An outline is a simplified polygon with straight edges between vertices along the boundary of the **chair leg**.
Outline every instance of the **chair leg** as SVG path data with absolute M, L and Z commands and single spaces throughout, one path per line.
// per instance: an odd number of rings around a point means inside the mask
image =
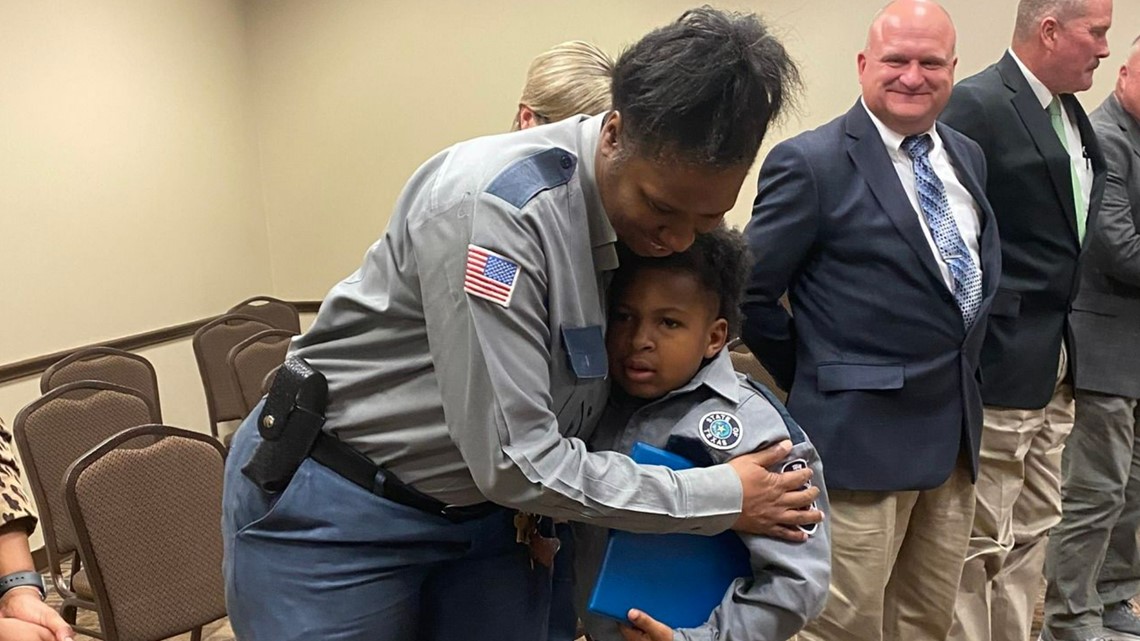
M 60 613 L 65 622 L 70 625 L 74 626 L 76 622 L 77 612 L 77 608 L 72 605 L 63 605 L 60 609 Z
M 202 637 L 203 627 L 200 626 L 191 632 L 191 641 L 201 641 Z

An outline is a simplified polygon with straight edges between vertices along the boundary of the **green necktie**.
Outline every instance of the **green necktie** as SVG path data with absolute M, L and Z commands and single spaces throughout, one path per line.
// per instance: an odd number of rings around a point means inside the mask
M 1086 221 L 1087 213 L 1085 209 L 1083 191 L 1075 165 L 1070 156 L 1069 163 L 1077 226 L 1079 240 L 1083 243 L 1086 230 Z M 1063 114 L 1059 97 L 1055 97 L 1047 108 L 1052 126 L 1064 148 L 1068 151 L 1069 145 L 1063 122 Z

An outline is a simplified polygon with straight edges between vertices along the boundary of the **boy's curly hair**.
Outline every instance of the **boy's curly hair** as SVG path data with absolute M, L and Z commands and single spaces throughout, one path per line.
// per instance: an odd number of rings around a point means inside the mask
M 636 274 L 643 269 L 660 269 L 692 274 L 703 288 L 715 294 L 718 301 L 718 317 L 726 319 L 730 336 L 738 336 L 741 320 L 740 308 L 746 283 L 751 269 L 751 257 L 746 243 L 741 233 L 723 224 L 712 232 L 698 235 L 688 250 L 663 257 L 640 257 L 619 244 L 620 265 L 610 288 L 611 305 L 620 298 Z

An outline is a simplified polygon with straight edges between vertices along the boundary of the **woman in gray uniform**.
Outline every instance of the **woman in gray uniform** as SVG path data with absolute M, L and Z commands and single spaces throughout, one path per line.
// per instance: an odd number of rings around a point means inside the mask
M 581 439 L 592 431 L 608 393 L 603 304 L 620 240 L 637 254 L 662 256 L 688 248 L 697 234 L 715 229 L 734 202 L 771 119 L 778 115 L 797 79 L 794 64 L 757 17 L 701 8 L 646 36 L 621 56 L 614 69 L 611 113 L 458 144 L 429 159 L 406 184 L 384 236 L 370 248 L 360 269 L 330 291 L 310 331 L 297 338 L 267 400 L 240 426 L 228 459 L 223 522 L 228 607 L 235 632 L 240 639 L 439 640 L 449 639 L 542 640 L 546 635 L 551 548 L 543 521 L 521 517 L 518 511 L 639 531 L 716 533 L 729 528 L 799 541 L 807 537 L 798 527 L 823 518 L 811 505 L 819 490 L 805 489 L 811 470 L 774 474 L 765 470 L 788 454 L 787 444 L 710 467 L 679 472 L 639 466 L 617 452 L 587 453 Z

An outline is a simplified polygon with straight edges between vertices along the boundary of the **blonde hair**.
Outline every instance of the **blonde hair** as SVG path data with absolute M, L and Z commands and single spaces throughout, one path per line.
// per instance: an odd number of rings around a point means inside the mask
M 608 55 L 593 45 L 582 41 L 570 41 L 562 43 L 539 55 L 531 62 L 519 101 L 520 105 L 528 107 L 544 122 L 555 122 L 580 113 L 597 114 L 609 110 L 611 102 L 610 89 L 614 62 Z M 511 130 L 517 130 L 520 124 L 517 113 Z

